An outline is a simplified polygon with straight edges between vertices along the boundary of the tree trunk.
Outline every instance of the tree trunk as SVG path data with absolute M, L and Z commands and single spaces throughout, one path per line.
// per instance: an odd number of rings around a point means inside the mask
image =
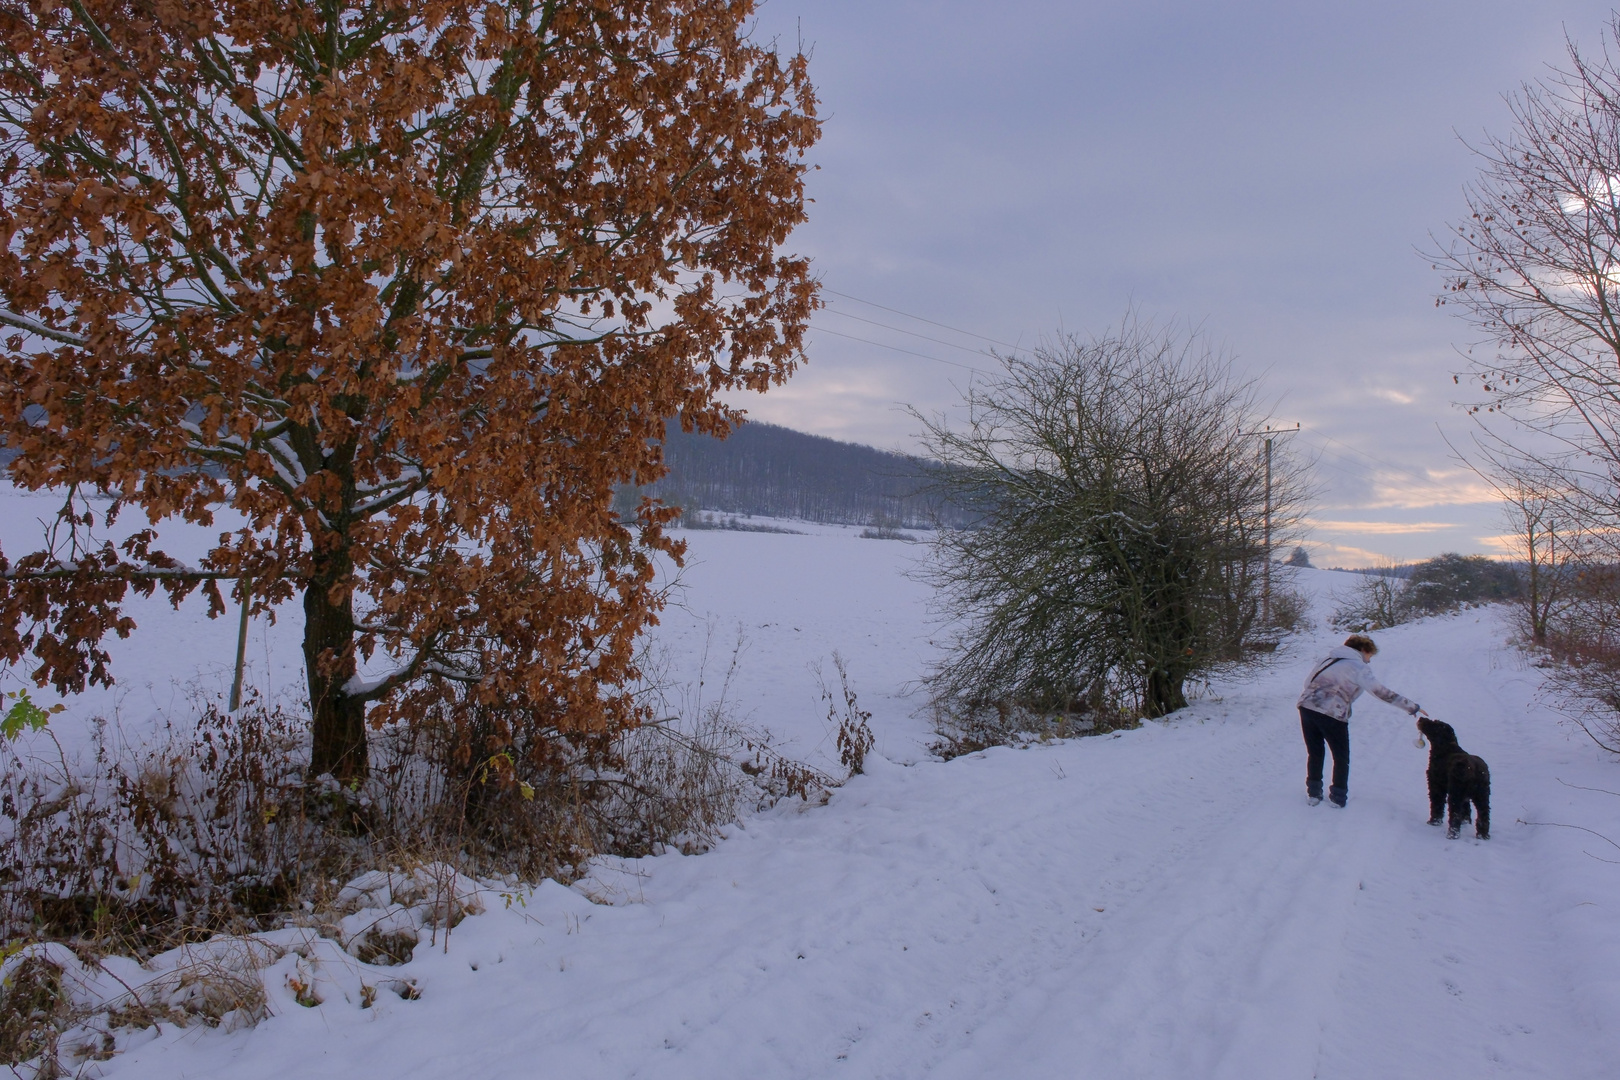
M 312 720 L 311 779 L 328 773 L 347 786 L 366 777 L 367 769 L 365 704 L 344 690 L 355 673 L 355 624 L 351 591 L 340 586 L 347 583 L 349 562 L 346 554 L 317 556 L 317 572 L 304 592 L 305 631 L 303 644 Z M 333 603 L 335 585 L 340 599 Z
M 1149 659 L 1143 706 L 1143 713 L 1149 717 L 1163 716 L 1186 706 L 1184 684 L 1200 641 L 1193 599 L 1196 586 L 1201 577 L 1201 567 L 1195 556 L 1183 555 L 1178 558 L 1168 558 L 1161 564 L 1153 588 L 1139 601 L 1145 606 L 1142 637 L 1153 649 Z M 1208 621 L 1215 613 L 1207 612 L 1203 618 Z
M 1148 673 L 1146 700 L 1144 702 L 1144 711 L 1149 718 L 1165 716 L 1187 705 L 1184 689 L 1185 676 L 1158 667 Z

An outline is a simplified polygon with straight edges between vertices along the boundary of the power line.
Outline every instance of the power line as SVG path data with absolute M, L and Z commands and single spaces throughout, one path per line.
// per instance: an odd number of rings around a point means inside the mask
M 955 327 L 878 303 L 825 287 L 827 293 L 921 322 L 985 341 L 1011 349 L 1018 350 L 1020 346 L 1009 343 L 980 334 Z
M 956 333 L 1018 351 L 1020 346 L 985 335 L 970 331 L 824 286 L 825 293 Z M 983 374 L 994 374 L 981 368 L 815 325 L 814 330 L 907 355 Z M 1311 434 L 1367 461 L 1430 484 L 1437 483 L 1425 472 L 1414 468 L 1395 464 L 1316 430 Z M 986 355 L 983 351 L 935 337 L 873 320 L 829 306 L 824 310 L 837 315 L 883 329 L 979 355 Z M 1352 478 L 1364 480 L 1376 478 L 1373 470 L 1367 464 L 1340 456 L 1337 462 L 1321 458 L 1316 462 Z
M 1314 462 L 1338 469 L 1349 475 L 1364 477 L 1370 477 L 1374 475 L 1373 467 L 1366 463 L 1350 458 L 1323 445 L 1313 444 L 1313 450 L 1318 454 Z M 1305 436 L 1306 442 L 1312 442 L 1311 436 Z
M 1360 481 L 1364 481 L 1372 474 L 1366 467 L 1354 462 L 1347 463 L 1351 467 L 1347 468 L 1342 459 L 1337 462 L 1331 459 L 1319 458 L 1314 464 L 1321 465 L 1339 472 L 1346 477 Z M 1358 467 L 1362 472 L 1352 471 Z
M 1429 482 L 1433 482 L 1427 474 L 1410 466 L 1403 466 L 1384 460 L 1318 431 L 1314 435 L 1336 445 L 1373 463 Z
M 905 334 L 925 340 L 979 355 L 986 355 L 986 351 L 981 348 L 973 348 L 902 328 L 896 327 L 852 314 L 829 306 L 825 310 L 829 313 L 895 332 Z
M 818 326 L 811 326 L 812 332 L 831 334 L 836 336 L 917 357 L 983 374 L 995 374 L 983 369 L 910 350 L 865 338 Z

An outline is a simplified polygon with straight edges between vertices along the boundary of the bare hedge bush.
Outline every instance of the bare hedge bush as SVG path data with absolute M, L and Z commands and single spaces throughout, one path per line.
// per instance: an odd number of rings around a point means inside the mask
M 1199 336 L 1128 319 L 1120 328 L 1091 339 L 1066 336 L 1021 356 L 1000 357 L 1004 370 L 967 390 L 961 419 L 918 416 L 930 454 L 947 466 L 935 475 L 937 492 L 976 517 L 973 527 L 938 530 L 928 576 L 949 624 L 947 654 L 928 681 L 946 717 L 973 717 L 967 728 L 986 733 L 990 709 L 999 717 L 1070 715 L 1104 704 L 1145 716 L 1161 716 L 1186 704 L 1185 685 L 1220 665 L 1242 660 L 1244 642 L 1257 627 L 1268 560 L 1267 523 L 1278 540 L 1293 535 L 1309 493 L 1303 465 L 1285 452 L 1266 459 L 1250 435 L 1265 429 L 1258 388 Z
M 1485 556 L 1445 553 L 1407 567 L 1388 564 L 1364 575 L 1349 597 L 1343 600 L 1333 619 L 1334 627 L 1355 632 L 1373 631 L 1431 615 L 1453 612 L 1469 606 L 1519 600 L 1522 588 L 1516 568 Z

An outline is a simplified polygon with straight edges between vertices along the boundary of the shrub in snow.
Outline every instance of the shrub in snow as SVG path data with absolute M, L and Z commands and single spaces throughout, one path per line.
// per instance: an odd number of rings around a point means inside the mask
M 0 883 L 0 931 L 8 938 L 45 934 L 147 952 L 190 930 L 251 923 L 260 912 L 288 908 L 298 891 L 301 872 L 322 861 L 335 867 L 363 854 L 353 840 L 324 827 L 303 797 L 304 725 L 283 711 L 252 708 L 231 716 L 207 707 L 190 733 L 170 728 L 145 746 L 126 742 L 121 732 L 102 722 L 93 728 L 88 760 L 70 759 L 48 736 L 6 745 L 0 756 L 0 861 L 11 870 Z
M 1265 543 L 1272 528 L 1288 533 L 1305 499 L 1303 467 L 1286 454 L 1260 456 L 1246 433 L 1263 427 L 1258 388 L 1235 375 L 1229 363 L 1198 337 L 1128 319 L 1121 328 L 1088 340 L 1067 335 L 1024 356 L 1001 357 L 1004 372 L 970 386 L 963 423 L 919 416 L 928 450 L 948 467 L 937 473 L 936 487 L 978 516 L 974 528 L 940 530 L 928 579 L 938 587 L 941 607 L 952 620 L 948 654 L 929 679 L 935 698 L 955 699 L 970 709 L 1001 701 L 1042 714 L 1070 713 L 1098 684 L 1140 716 L 1159 716 L 1186 705 L 1185 684 L 1217 665 L 1241 659 L 1243 641 L 1255 626 L 1270 555 Z
M 334 893 L 331 908 L 306 915 L 301 924 L 249 935 L 218 935 L 161 952 L 142 963 L 123 956 L 99 956 L 56 943 L 33 944 L 11 953 L 0 967 L 0 1060 L 24 1076 L 53 1077 L 67 1074 L 88 1059 L 107 1058 L 153 1025 L 200 1026 L 231 1030 L 251 1026 L 285 1009 L 326 1007 L 375 1008 L 383 994 L 410 1001 L 420 995 L 416 981 L 387 970 L 410 957 L 390 957 L 380 964 L 372 946 L 379 931 L 433 941 L 443 940 L 464 917 L 484 912 L 487 887 L 444 864 L 364 873 Z
M 1353 632 L 1366 632 L 1396 625 L 1429 615 L 1454 611 L 1467 606 L 1515 599 L 1519 594 L 1519 584 L 1514 567 L 1483 556 L 1464 556 L 1454 553 L 1446 553 L 1409 566 L 1386 565 L 1364 575 L 1350 595 L 1342 601 L 1331 622 L 1336 628 Z
M 746 643 L 739 633 L 716 693 L 707 693 L 708 644 L 695 682 L 674 687 L 662 676 L 662 661 L 648 656 L 645 666 L 650 671 L 643 695 L 655 720 L 621 736 L 616 746 L 617 770 L 597 775 L 591 789 L 594 798 L 585 822 L 598 852 L 626 856 L 652 854 L 669 844 L 689 853 L 707 849 L 718 837 L 720 827 L 733 821 L 745 810 L 760 809 L 785 798 L 816 799 L 838 784 L 838 780 L 780 753 L 768 733 L 743 722 L 736 714 L 731 690 Z
M 1284 634 L 1311 629 L 1310 599 L 1289 580 L 1274 580 L 1271 600 L 1272 632 Z
M 740 640 L 724 679 L 681 685 L 649 678 L 637 704 L 653 719 L 632 731 L 604 734 L 596 747 L 506 724 L 498 709 L 472 713 L 488 722 L 475 732 L 451 722 L 387 727 L 372 740 L 373 765 L 363 785 L 308 780 L 308 739 L 299 717 L 253 704 L 231 715 L 202 700 L 194 726 L 169 725 L 141 743 L 112 724 L 96 722 L 82 756 L 67 755 L 47 728 L 0 744 L 0 940 L 68 940 L 81 955 L 154 957 L 178 943 L 223 930 L 235 935 L 303 926 L 336 943 L 351 959 L 377 968 L 398 967 L 482 907 L 473 875 L 534 882 L 548 876 L 570 881 L 598 856 L 705 850 L 739 816 L 786 798 L 817 800 L 840 781 L 782 756 L 767 736 L 738 721 L 729 692 L 742 647 Z M 258 1015 L 222 957 L 190 963 L 158 1000 L 149 995 L 120 1007 L 138 1012 Z M 839 741 L 848 767 L 859 768 L 872 736 L 837 656 L 846 715 Z M 293 971 L 299 997 L 320 996 L 314 982 Z
M 1403 602 L 1404 583 L 1391 568 L 1384 568 L 1375 573 L 1364 574 L 1347 598 L 1342 600 L 1331 621 L 1334 628 L 1351 632 L 1366 632 L 1380 629 L 1407 621 L 1411 610 Z
M 846 665 L 841 655 L 834 650 L 832 658 L 839 680 L 839 687 L 836 692 L 826 684 L 818 664 L 816 671 L 823 701 L 828 705 L 828 722 L 836 731 L 835 743 L 842 764 L 851 776 L 863 773 L 866 756 L 876 742 L 869 725 L 872 714 L 859 707 L 857 695 L 850 684 Z
M 191 731 L 170 727 L 146 744 L 132 743 L 112 725 L 95 726 L 87 760 L 68 759 L 46 730 L 22 742 L 0 742 L 0 866 L 0 939 L 58 937 L 100 951 L 150 955 L 200 931 L 273 929 L 305 904 L 324 909 L 355 898 L 330 896 L 333 882 L 374 870 L 399 889 L 392 866 L 447 866 L 480 875 L 571 879 L 596 854 L 645 855 L 672 845 L 689 852 L 703 851 L 738 815 L 788 797 L 815 799 L 839 781 L 777 753 L 768 736 L 737 721 L 728 693 L 740 646 L 716 696 L 695 688 L 647 683 L 637 704 L 653 719 L 638 728 L 586 741 L 515 724 L 496 706 L 386 729 L 373 739 L 373 768 L 364 784 L 344 785 L 329 776 L 310 783 L 305 725 L 293 714 L 252 706 L 230 715 L 205 702 Z M 449 911 L 426 922 L 387 911 L 362 928 L 346 923 L 339 936 L 357 957 L 387 965 L 409 958 L 423 927 L 452 926 L 463 914 L 451 890 Z M 848 766 L 857 769 L 872 739 L 845 680 L 848 716 L 839 739 Z M 421 911 L 415 899 L 397 903 Z
M 982 703 L 969 703 L 958 700 L 937 699 L 931 703 L 931 719 L 937 738 L 930 746 L 932 753 L 947 759 L 999 745 L 1021 745 L 1051 739 L 1100 734 L 1137 726 L 1141 720 L 1136 713 L 1122 708 L 1099 693 L 1086 702 L 1077 702 L 1075 710 L 1058 712 L 1043 711 L 1006 699 Z

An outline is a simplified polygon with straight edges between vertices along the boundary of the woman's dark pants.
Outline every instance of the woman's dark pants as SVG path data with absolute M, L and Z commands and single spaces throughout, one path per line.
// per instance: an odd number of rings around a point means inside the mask
M 1307 794 L 1313 798 L 1321 798 L 1325 748 L 1332 749 L 1333 767 L 1328 799 L 1339 806 L 1345 806 L 1350 759 L 1348 723 L 1300 706 L 1301 726 L 1308 753 L 1307 776 Z

